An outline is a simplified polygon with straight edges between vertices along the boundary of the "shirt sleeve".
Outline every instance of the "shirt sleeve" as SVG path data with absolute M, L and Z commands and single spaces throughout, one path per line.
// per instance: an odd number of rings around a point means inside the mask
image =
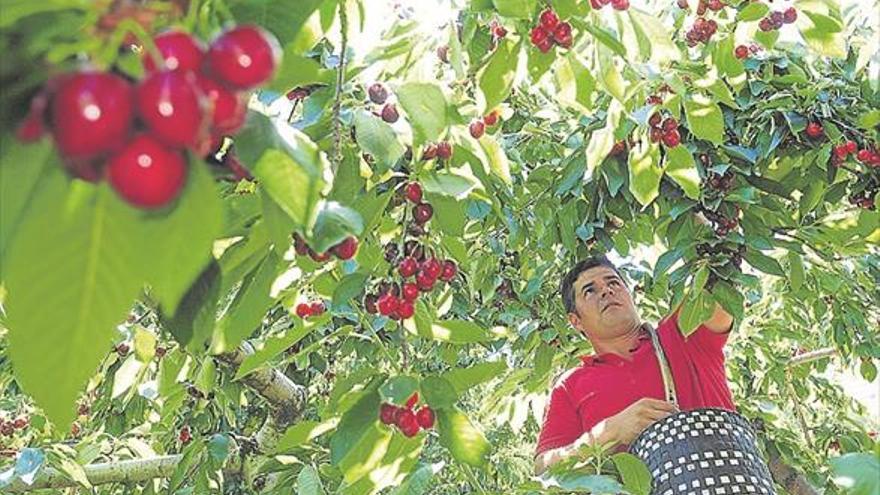
M 561 383 L 552 390 L 549 403 L 545 412 L 543 424 L 538 441 L 535 456 L 539 455 L 549 450 L 569 445 L 579 438 L 582 433 L 581 422 L 579 416 L 563 383 Z

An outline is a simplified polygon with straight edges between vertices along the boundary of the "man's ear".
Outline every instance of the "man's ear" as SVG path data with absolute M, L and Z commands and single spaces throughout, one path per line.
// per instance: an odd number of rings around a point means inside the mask
M 581 324 L 579 316 L 575 313 L 568 313 L 568 319 L 573 328 L 581 332 L 584 332 L 581 328 Z

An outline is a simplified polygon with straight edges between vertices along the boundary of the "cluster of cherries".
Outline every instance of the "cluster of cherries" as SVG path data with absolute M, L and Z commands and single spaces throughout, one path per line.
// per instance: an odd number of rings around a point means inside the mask
M 590 0 L 591 7 L 595 10 L 599 10 L 610 3 L 615 10 L 624 11 L 629 8 L 629 0 Z
M 385 403 L 381 404 L 379 414 L 380 421 L 384 424 L 389 426 L 394 425 L 408 438 L 414 437 L 421 430 L 427 430 L 433 428 L 435 421 L 435 415 L 433 410 L 429 406 L 425 405 L 420 408 L 415 412 L 414 409 L 420 399 L 417 391 L 407 400 L 405 407 L 400 407 L 393 404 Z
M 507 30 L 500 24 L 496 20 L 492 20 L 489 25 L 490 32 L 492 36 L 492 42 L 493 46 L 501 39 L 507 35 Z
M 740 212 L 740 207 L 735 205 L 735 212 L 732 216 L 727 217 L 720 213 L 707 209 L 703 211 L 705 217 L 715 225 L 713 227 L 716 234 L 721 237 L 725 236 L 739 225 L 739 221 L 738 216 Z
M 743 45 L 739 45 L 735 48 L 734 53 L 736 57 L 741 60 L 746 59 L 749 55 L 757 53 L 761 49 L 758 45 L 752 42 L 749 46 Z
M 697 8 L 697 15 L 702 16 L 706 13 L 707 9 L 716 12 L 721 10 L 727 5 L 720 0 L 699 0 Z M 687 8 L 686 0 L 682 8 Z M 682 3 L 679 3 L 680 8 Z
M 660 96 L 672 92 L 671 88 L 666 84 L 662 84 L 658 89 L 656 93 L 649 95 L 646 99 L 646 104 L 653 105 L 661 105 L 663 101 L 663 96 Z
M 648 122 L 651 128 L 649 136 L 652 143 L 662 142 L 666 147 L 675 147 L 679 145 L 681 140 L 681 136 L 678 130 L 678 121 L 673 117 L 662 118 L 661 114 L 657 112 L 650 117 Z
M 547 53 L 555 44 L 563 48 L 570 48 L 573 43 L 572 30 L 571 25 L 567 22 L 560 21 L 558 15 L 551 9 L 546 9 L 540 15 L 539 20 L 539 24 L 532 29 L 530 33 L 530 42 L 543 53 Z M 628 2 L 628 0 L 616 0 L 619 1 L 624 1 Z
M 295 309 L 296 315 L 303 319 L 314 316 L 319 316 L 327 310 L 323 301 L 314 301 L 309 303 L 304 302 L 297 305 Z
M 14 420 L 5 421 L 0 418 L 0 434 L 7 436 L 13 436 L 16 430 L 21 430 L 26 429 L 29 425 L 29 421 L 27 417 L 20 417 Z
M 395 104 L 387 101 L 389 95 L 385 86 L 378 82 L 377 82 L 368 87 L 368 95 L 371 102 L 377 105 L 383 105 L 380 111 L 374 112 L 374 114 L 380 117 L 387 123 L 395 123 L 399 118 L 399 113 Z
M 780 29 L 785 24 L 790 24 L 795 22 L 798 16 L 797 11 L 794 7 L 790 7 L 784 11 L 773 11 L 759 21 L 759 29 L 762 31 L 767 32 Z
M 734 186 L 734 176 L 733 171 L 729 170 L 723 174 L 719 174 L 714 172 L 710 172 L 705 183 L 713 190 L 724 193 L 728 192 Z
M 427 161 L 432 159 L 447 160 L 452 157 L 453 149 L 452 144 L 447 141 L 443 141 L 441 142 L 428 144 L 422 154 L 422 160 Z
M 689 47 L 694 47 L 700 43 L 708 43 L 711 38 L 717 31 L 717 22 L 713 19 L 706 19 L 702 17 L 698 17 L 686 34 L 686 42 Z
M 470 135 L 475 139 L 479 139 L 484 135 L 486 127 L 491 127 L 497 124 L 499 114 L 498 110 L 493 110 L 488 114 L 479 119 L 475 119 L 470 123 L 469 128 Z
M 30 114 L 19 129 L 18 137 L 26 142 L 41 138 L 47 124 L 66 165 L 75 176 L 95 182 L 106 176 L 116 192 L 131 205 L 146 209 L 162 208 L 173 201 L 181 191 L 187 174 L 183 150 L 190 149 L 202 157 L 219 148 L 223 138 L 237 131 L 245 120 L 246 102 L 243 92 L 254 88 L 270 79 L 279 61 L 280 49 L 274 37 L 257 26 L 243 25 L 224 32 L 206 49 L 188 33 L 169 31 L 154 38 L 162 62 L 149 56 L 144 59 L 145 78 L 135 84 L 115 73 L 91 70 L 65 74 L 50 80 L 32 102 Z
M 296 254 L 302 256 L 308 255 L 314 262 L 323 263 L 329 261 L 332 255 L 341 260 L 348 260 L 355 256 L 358 248 L 358 242 L 356 237 L 352 236 L 348 237 L 338 244 L 332 247 L 327 251 L 320 253 L 317 252 L 308 245 L 303 237 L 297 233 L 294 233 L 294 246 Z

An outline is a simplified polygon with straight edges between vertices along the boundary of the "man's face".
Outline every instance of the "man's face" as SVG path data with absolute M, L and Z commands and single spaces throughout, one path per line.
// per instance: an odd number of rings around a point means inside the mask
M 583 271 L 578 277 L 573 285 L 576 313 L 569 313 L 569 319 L 572 325 L 587 336 L 597 336 L 601 338 L 611 338 L 623 334 L 638 323 L 638 315 L 630 293 L 623 281 L 613 269 L 603 266 L 599 266 Z

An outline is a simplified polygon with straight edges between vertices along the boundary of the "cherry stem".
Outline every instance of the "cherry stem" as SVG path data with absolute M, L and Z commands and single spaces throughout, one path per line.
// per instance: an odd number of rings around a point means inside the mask
M 339 63 L 337 67 L 337 76 L 333 112 L 334 137 L 331 161 L 334 173 L 341 162 L 341 149 L 340 145 L 341 141 L 340 121 L 342 86 L 344 81 L 345 63 L 345 55 L 347 47 L 348 29 L 348 23 L 346 7 L 347 2 L 344 0 L 339 4 L 339 10 L 341 39 Z
M 126 34 L 132 34 L 141 44 L 149 56 L 153 59 L 154 65 L 158 68 L 164 67 L 164 59 L 150 34 L 146 32 L 142 26 L 130 18 L 125 18 L 120 21 L 111 38 L 111 42 L 106 45 L 104 55 L 101 59 L 106 61 L 115 60 L 118 48 L 122 43 Z

